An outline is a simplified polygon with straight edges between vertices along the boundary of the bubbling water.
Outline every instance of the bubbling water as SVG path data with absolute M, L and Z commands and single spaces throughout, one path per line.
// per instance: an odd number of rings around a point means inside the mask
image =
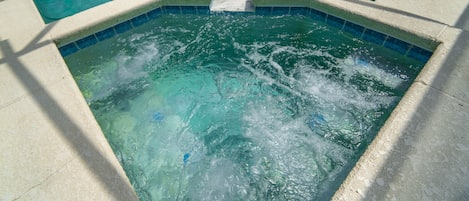
M 365 47 L 364 42 L 304 17 L 296 16 L 263 17 L 259 16 L 194 16 L 175 15 L 163 17 L 116 38 L 106 41 L 65 58 L 84 95 L 141 200 L 313 200 L 329 197 L 366 147 L 415 76 L 422 64 L 369 44 Z

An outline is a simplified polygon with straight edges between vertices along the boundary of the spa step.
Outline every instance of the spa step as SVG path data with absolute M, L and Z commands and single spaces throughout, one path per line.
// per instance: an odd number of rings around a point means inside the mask
M 253 12 L 254 8 L 253 4 L 251 0 L 212 0 L 210 6 L 210 10 L 213 12 Z

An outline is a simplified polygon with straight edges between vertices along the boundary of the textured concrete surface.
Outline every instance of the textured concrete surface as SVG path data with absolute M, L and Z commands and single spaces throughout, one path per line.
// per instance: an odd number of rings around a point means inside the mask
M 366 17 L 374 19 L 386 17 L 380 21 L 430 38 L 440 43 L 432 57 L 398 106 L 336 194 L 333 200 L 466 200 L 469 196 L 469 134 L 469 51 L 469 33 L 467 29 L 469 8 L 468 1 L 439 2 L 433 1 L 409 1 L 397 3 L 393 1 L 380 1 L 375 2 L 367 1 L 346 1 L 356 4 L 357 8 L 347 3 L 344 9 L 354 12 L 363 12 L 363 7 L 370 9 L 379 9 L 375 12 L 363 13 Z M 433 25 L 421 28 L 422 21 Z M 395 13 L 399 17 L 392 17 Z
M 7 0 L 0 2 L 0 145 L 0 200 L 4 201 L 17 200 L 138 200 L 123 170 L 114 155 L 89 109 L 50 36 L 51 27 L 45 26 L 31 0 Z
M 401 1 L 391 0 L 376 0 L 375 2 L 369 1 L 345 0 L 350 2 L 377 9 L 382 10 L 383 13 L 394 13 L 411 18 L 419 19 L 432 22 L 443 24 L 462 29 L 469 30 L 469 23 L 465 19 L 469 19 L 469 13 L 465 10 L 469 4 L 468 1 L 458 0 L 447 2 L 443 2 L 435 0 L 428 0 L 424 1 L 414 0 Z
M 63 44 L 127 19 L 140 12 L 149 10 L 163 4 L 192 5 L 209 4 L 208 0 L 135 0 L 131 2 L 124 0 L 116 0 L 45 26 L 31 0 L 0 0 L 0 201 L 21 200 L 138 200 L 129 182 L 108 144 L 53 42 Z M 428 48 L 437 48 L 433 56 L 387 122 L 334 197 L 333 200 L 465 200 L 469 195 L 469 90 L 469 9 L 469 0 L 440 1 L 432 0 L 385 1 L 353 0 L 253 0 L 254 5 L 305 5 L 326 11 Z
M 319 0 L 315 1 L 293 0 L 288 2 L 279 0 L 254 0 L 254 5 L 306 5 L 335 15 L 392 35 L 427 48 L 436 49 L 434 54 L 373 142 L 361 158 L 333 198 L 334 200 L 466 200 L 469 196 L 469 131 L 469 42 L 469 15 L 468 0 L 445 2 L 428 0 L 424 1 L 410 0 L 406 1 L 362 0 Z

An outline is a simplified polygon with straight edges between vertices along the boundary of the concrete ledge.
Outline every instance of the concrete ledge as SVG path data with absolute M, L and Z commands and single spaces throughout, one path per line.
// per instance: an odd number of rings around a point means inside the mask
M 87 10 L 66 18 L 59 20 L 47 25 L 51 29 L 50 34 L 53 41 L 59 46 L 61 46 L 106 28 L 112 26 L 136 16 L 137 14 L 149 11 L 162 5 L 160 0 L 138 0 L 132 1 L 132 5 L 130 7 L 128 1 L 124 0 L 115 0 Z
M 394 19 L 399 16 L 391 14 L 358 4 L 346 1 L 339 1 L 341 2 L 320 0 L 316 1 L 306 0 L 285 1 L 281 0 L 253 0 L 254 6 L 302 6 L 314 8 L 333 15 L 387 34 L 423 48 L 430 50 L 434 50 L 440 42 L 436 39 L 447 26 L 424 20 L 402 17 L 402 19 Z M 164 5 L 209 5 L 211 1 L 205 0 L 179 0 L 175 1 L 163 0 L 136 0 L 131 7 L 126 0 L 115 0 L 77 14 L 52 23 L 47 25 L 51 30 L 50 34 L 53 40 L 59 47 L 127 20 L 138 15 L 149 11 Z M 375 16 L 383 16 L 378 18 Z
M 274 0 L 253 0 L 254 6 L 304 6 L 316 9 L 324 12 L 347 20 L 389 35 L 428 50 L 434 50 L 440 42 L 438 39 L 439 34 L 445 29 L 446 25 L 436 23 L 431 21 L 402 16 L 376 9 L 365 4 L 358 4 L 357 1 L 341 1 L 319 0 L 296 0 L 292 1 Z
M 378 134 L 357 163 L 353 170 L 349 174 L 347 178 L 336 193 L 333 200 L 360 200 L 366 197 L 366 193 L 371 185 L 370 183 L 374 183 L 377 178 L 379 178 L 379 171 L 383 169 L 389 156 L 392 152 L 399 139 L 404 135 L 407 121 L 412 118 L 412 114 L 416 112 L 418 105 L 422 100 L 425 93 L 426 93 L 421 84 L 414 84 L 409 89 L 403 98 L 387 120 L 384 126 L 380 130 Z M 362 174 L 366 171 L 366 175 Z
M 404 16 L 393 13 L 388 13 L 384 11 L 349 1 L 336 1 L 319 0 L 315 1 L 311 1 L 311 7 L 322 11 L 348 20 L 353 22 L 386 34 L 426 49 L 430 50 L 434 50 L 441 41 L 438 41 L 437 38 L 440 33 L 447 26 L 443 24 L 436 24 L 432 22 Z
M 468 69 L 469 61 L 469 31 L 462 30 L 457 28 L 449 27 L 440 34 L 438 40 L 443 41 L 443 42 L 436 50 L 432 59 L 427 64 L 415 80 L 430 85 L 436 89 L 444 92 L 453 97 L 462 101 L 469 101 L 469 67 Z
M 281 0 L 252 0 L 255 7 L 256 6 L 303 6 L 307 7 L 311 5 L 312 1 L 310 0 L 287 0 L 289 1 Z
M 0 200 L 8 201 L 13 200 L 138 200 L 137 196 L 83 97 L 56 46 L 51 39 L 51 30 L 54 26 L 45 26 L 32 0 L 16 0 L 14 1 L 0 1 L 0 55 L 0 123 L 1 140 L 0 145 Z
M 210 0 L 177 0 L 173 1 L 165 0 L 133 0 L 131 5 L 127 0 L 114 0 L 109 2 L 84 11 L 72 16 L 59 20 L 47 25 L 51 30 L 50 35 L 55 43 L 60 47 L 76 40 L 97 32 L 142 14 L 164 5 L 210 5 Z

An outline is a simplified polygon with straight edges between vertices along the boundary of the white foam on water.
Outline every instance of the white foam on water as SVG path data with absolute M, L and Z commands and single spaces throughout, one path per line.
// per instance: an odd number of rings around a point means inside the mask
M 143 33 L 130 34 L 116 42 L 123 49 L 109 60 L 92 67 L 95 71 L 78 76 L 80 82 L 88 91 L 82 89 L 89 102 L 105 99 L 119 90 L 131 88 L 138 91 L 131 96 L 114 97 L 113 106 L 105 106 L 106 113 L 97 115 L 97 119 L 108 120 L 101 125 L 113 146 L 122 148 L 115 151 L 142 200 L 233 200 L 314 200 L 323 193 L 356 155 L 358 147 L 368 133 L 374 113 L 388 107 L 397 98 L 387 92 L 375 93 L 380 90 L 369 86 L 358 86 L 352 82 L 360 76 L 393 89 L 403 84 L 407 78 L 390 71 L 372 60 L 365 61 L 358 55 L 349 55 L 344 58 L 333 57 L 334 48 L 297 43 L 301 36 L 278 34 L 278 38 L 295 40 L 292 44 L 278 41 L 251 42 L 235 34 L 243 33 L 237 27 L 249 27 L 246 20 L 222 15 L 222 18 L 237 19 L 229 22 L 240 24 L 235 26 L 216 19 L 201 23 L 193 30 L 165 25 Z M 268 28 L 273 29 L 287 25 L 280 23 Z M 277 22 L 285 17 L 274 17 Z
M 205 166 L 203 171 L 196 172 L 189 181 L 190 182 L 185 190 L 186 194 L 185 197 L 194 200 L 202 200 L 206 201 L 215 200 L 230 200 L 234 198 L 242 198 L 240 199 L 248 198 L 249 191 L 251 191 L 249 184 L 249 176 L 241 169 L 243 169 L 240 165 L 230 160 L 222 158 L 214 158 Z
M 245 55 L 249 60 L 241 59 L 240 66 L 248 70 L 254 74 L 258 79 L 263 80 L 266 84 L 270 85 L 274 84 L 287 90 L 296 96 L 303 97 L 301 93 L 290 87 L 286 86 L 273 78 L 269 74 L 265 73 L 265 69 L 261 68 L 255 68 L 255 66 L 262 65 L 262 63 L 268 63 L 277 70 L 278 74 L 282 77 L 280 78 L 292 82 L 294 82 L 290 76 L 286 76 L 282 66 L 275 62 L 273 58 L 274 55 L 279 53 L 285 51 L 291 52 L 292 47 L 284 47 L 280 46 L 275 42 L 268 42 L 263 44 L 259 43 L 254 43 L 251 45 L 242 45 L 238 43 L 235 43 L 234 47 L 239 50 L 243 51 Z M 273 52 L 267 55 L 263 55 L 259 50 L 264 48 L 268 48 L 269 49 L 273 48 Z
M 115 76 L 116 76 L 114 72 L 118 69 L 118 64 L 114 61 L 110 61 L 96 66 L 90 67 L 95 70 L 92 70 L 87 73 L 76 76 L 74 77 L 80 86 L 83 94 L 87 101 L 90 102 L 98 100 L 104 98 L 108 96 L 113 92 L 114 88 Z
M 359 74 L 366 75 L 380 82 L 386 86 L 392 88 L 396 88 L 400 86 L 403 82 L 407 81 L 408 77 L 404 75 L 400 74 L 394 74 L 386 71 L 380 68 L 374 64 L 362 59 L 353 56 L 349 56 L 342 60 L 339 65 L 344 71 L 348 78 L 354 75 Z
M 145 79 L 149 76 L 149 72 L 153 71 L 154 65 L 151 65 L 152 62 L 161 58 L 160 48 L 157 44 L 150 42 L 145 42 L 134 52 L 121 51 L 115 56 L 109 59 L 108 61 L 96 66 L 90 67 L 94 70 L 92 70 L 86 74 L 75 76 L 88 102 L 96 101 L 108 97 L 115 92 L 132 86 L 131 83 Z M 144 36 L 135 36 L 135 41 L 136 39 Z
M 275 55 L 286 53 L 300 58 L 309 56 L 324 57 L 334 59 L 326 50 L 305 49 L 300 49 L 290 46 L 282 46 L 277 43 L 270 43 L 259 44 L 258 42 L 251 45 L 234 44 L 236 49 L 246 52 L 246 56 L 253 63 L 244 61 L 241 65 L 252 72 L 258 77 L 270 84 L 276 84 L 291 91 L 294 95 L 304 96 L 300 94 L 306 94 L 311 96 L 318 100 L 329 103 L 333 102 L 337 105 L 352 105 L 357 108 L 365 110 L 374 109 L 388 105 L 394 101 L 395 97 L 389 96 L 385 94 L 381 96 L 377 95 L 375 91 L 363 92 L 347 82 L 356 74 L 363 74 L 371 77 L 389 87 L 395 88 L 402 84 L 406 80 L 401 76 L 395 75 L 385 71 L 370 63 L 366 66 L 363 66 L 363 62 L 359 63 L 358 58 L 347 57 L 346 59 L 335 59 L 340 63 L 334 66 L 341 69 L 346 78 L 345 82 L 338 82 L 326 77 L 331 74 L 330 69 L 321 70 L 314 68 L 314 64 L 302 63 L 302 59 L 296 65 L 295 74 L 299 77 L 294 79 L 290 76 L 285 75 L 283 67 L 275 61 Z M 259 70 L 252 67 L 266 61 L 276 70 L 283 80 L 287 80 L 292 85 L 299 87 L 294 88 L 285 86 Z M 264 55 L 259 50 L 265 48 L 273 49 L 268 54 Z
M 354 149 L 360 146 L 368 134 L 370 128 L 369 121 L 376 116 L 376 111 L 386 108 L 396 101 L 398 97 L 385 93 L 377 93 L 375 89 L 363 91 L 351 82 L 354 76 L 361 74 L 368 76 L 390 88 L 395 88 L 406 81 L 401 76 L 397 76 L 379 68 L 371 62 L 364 66 L 364 61 L 358 61 L 358 58 L 349 56 L 345 59 L 336 58 L 329 54 L 327 47 L 322 50 L 312 49 L 304 49 L 291 46 L 283 46 L 277 43 L 255 43 L 251 45 L 234 44 L 236 49 L 244 52 L 248 60 L 242 60 L 240 66 L 248 70 L 259 79 L 264 81 L 268 85 L 274 85 L 305 101 L 314 102 L 314 107 L 309 111 L 309 115 L 321 115 L 325 119 L 323 124 L 328 126 L 316 125 L 322 128 L 313 132 L 330 140 L 340 139 L 343 146 Z M 277 55 L 288 57 L 300 58 L 297 63 L 291 64 L 295 67 L 287 76 L 283 67 L 277 61 Z M 334 67 L 332 68 L 318 69 L 316 63 L 301 59 L 311 57 L 327 58 L 323 61 Z M 329 78 L 336 73 L 333 68 L 338 68 L 343 80 Z M 303 124 L 315 119 L 310 116 L 304 118 Z M 275 73 L 266 73 L 265 68 L 273 68 Z M 314 125 L 311 123 L 311 129 L 315 130 Z M 350 63 L 352 57 L 354 62 Z
M 306 125 L 306 116 L 296 118 L 292 118 L 282 110 L 275 101 L 268 101 L 266 102 L 252 103 L 243 118 L 247 125 L 246 136 L 252 139 L 263 150 L 258 157 L 259 161 L 255 167 L 253 172 L 260 172 L 272 184 L 283 186 L 284 192 L 282 192 L 287 199 L 296 199 L 298 195 L 302 195 L 301 199 L 314 199 L 314 195 L 318 194 L 322 184 L 333 176 L 330 175 L 338 174 L 342 166 L 346 164 L 348 159 L 353 155 L 353 151 L 344 148 L 328 141 L 312 133 Z M 269 100 L 273 100 L 276 98 L 270 97 Z M 264 163 L 267 159 L 268 164 Z
M 243 59 L 241 64 L 239 65 L 245 68 L 255 75 L 257 78 L 265 82 L 266 84 L 271 85 L 275 83 L 276 81 L 271 77 L 267 75 L 266 75 L 262 72 L 251 67 L 253 66 L 249 65 L 245 65 L 244 63 Z
M 303 89 L 305 93 L 314 97 L 318 100 L 322 100 L 323 103 L 333 103 L 333 105 L 344 106 L 353 106 L 358 109 L 362 109 L 366 110 L 371 109 L 375 109 L 380 106 L 381 102 L 379 98 L 374 101 L 369 99 L 375 96 L 369 96 L 358 90 L 343 83 L 339 83 L 332 81 L 324 76 L 313 71 L 300 72 L 300 77 L 298 80 L 302 89 Z

